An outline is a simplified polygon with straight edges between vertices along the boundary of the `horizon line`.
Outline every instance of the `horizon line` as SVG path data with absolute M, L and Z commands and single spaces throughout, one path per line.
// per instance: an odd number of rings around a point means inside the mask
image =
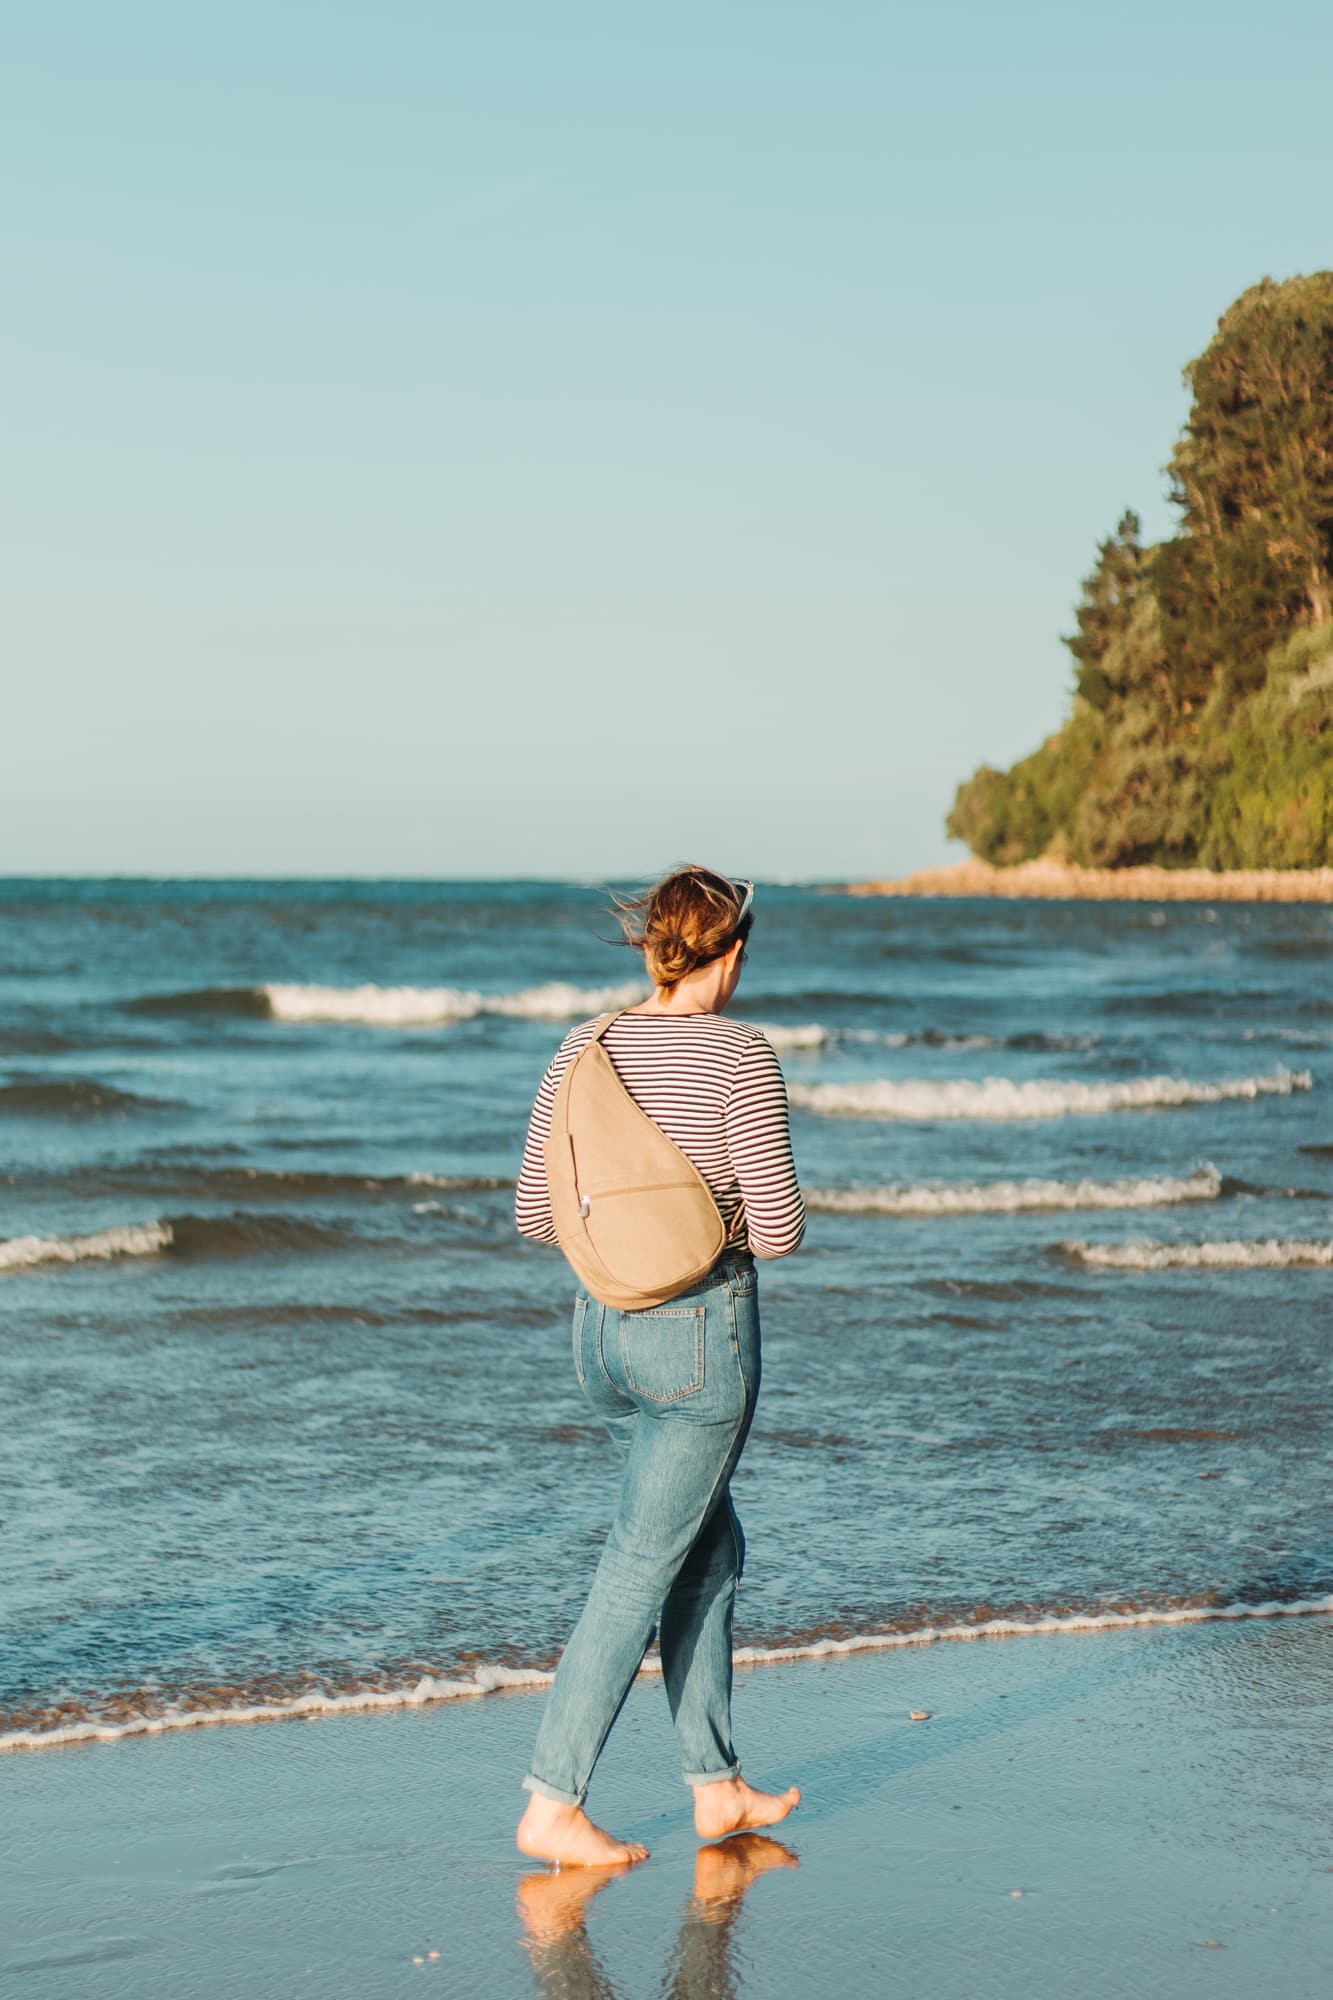
M 30 870 L 19 873 L 0 873 L 0 884 L 33 882 L 178 883 L 208 882 L 417 883 L 443 885 L 469 883 L 537 883 L 579 887 L 596 887 L 604 883 L 646 879 L 658 873 L 651 870 L 616 872 L 600 876 L 581 874 L 498 873 L 450 874 L 323 872 L 265 872 L 197 871 L 179 872 Z M 840 873 L 821 875 L 756 875 L 756 882 L 769 887 L 821 886 L 866 878 L 858 874 Z

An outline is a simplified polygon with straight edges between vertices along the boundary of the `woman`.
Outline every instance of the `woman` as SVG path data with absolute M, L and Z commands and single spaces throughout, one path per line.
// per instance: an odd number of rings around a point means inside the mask
M 580 1295 L 574 1313 L 574 1358 L 580 1386 L 625 1462 L 618 1507 L 584 1612 L 560 1659 L 525 1786 L 532 1795 L 516 1834 L 523 1853 L 568 1864 L 607 1865 L 644 1859 L 646 1848 L 620 1841 L 593 1824 L 582 1808 L 593 1767 L 657 1628 L 666 1688 L 701 1838 L 711 1839 L 782 1820 L 800 1795 L 758 1792 L 741 1779 L 730 1731 L 732 1617 L 745 1546 L 727 1484 L 750 1429 L 760 1378 L 760 1334 L 754 1258 L 786 1255 L 801 1241 L 806 1216 L 791 1157 L 785 1086 L 778 1061 L 762 1032 L 722 1016 L 737 986 L 751 924 L 752 887 L 692 865 L 676 870 L 641 898 L 620 906 L 626 941 L 642 950 L 654 994 L 613 1021 L 603 1043 L 630 1096 L 691 1160 L 708 1184 L 726 1227 L 726 1248 L 712 1272 L 689 1291 L 652 1310 L 622 1313 Z M 568 1034 L 544 1077 L 534 1106 L 516 1197 L 516 1226 L 535 1241 L 556 1244 L 543 1154 L 557 1082 L 597 1027 L 589 1020 Z

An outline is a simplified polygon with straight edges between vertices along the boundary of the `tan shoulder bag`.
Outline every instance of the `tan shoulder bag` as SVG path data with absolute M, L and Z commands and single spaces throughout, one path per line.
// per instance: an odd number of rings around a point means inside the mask
M 622 1311 L 658 1306 L 685 1290 L 714 1267 L 727 1237 L 712 1191 L 689 1159 L 633 1101 L 618 1075 L 601 1039 L 619 1013 L 602 1016 L 590 1042 L 567 1066 L 557 1086 L 545 1156 L 553 1220 L 562 1251 L 592 1298 Z

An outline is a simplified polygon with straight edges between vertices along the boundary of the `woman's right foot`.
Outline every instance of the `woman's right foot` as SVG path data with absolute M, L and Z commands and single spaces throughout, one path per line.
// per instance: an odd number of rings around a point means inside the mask
M 533 1792 L 517 1829 L 516 1841 L 520 1851 L 529 1856 L 569 1866 L 592 1867 L 617 1867 L 646 1860 L 649 1850 L 641 1844 L 622 1842 L 593 1823 L 581 1807 L 568 1805 Z

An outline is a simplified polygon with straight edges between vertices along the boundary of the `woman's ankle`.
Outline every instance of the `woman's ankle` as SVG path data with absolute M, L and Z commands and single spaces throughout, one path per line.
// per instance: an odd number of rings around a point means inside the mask
M 577 1816 L 582 1810 L 579 1806 L 562 1801 L 553 1800 L 543 1794 L 531 1793 L 528 1798 L 523 1817 L 542 1824 L 557 1824 Z
M 568 1818 L 584 1811 L 584 1802 L 579 1800 L 554 1798 L 547 1792 L 528 1787 L 528 1802 L 525 1810 L 542 1819 L 553 1819 Z
M 742 1784 L 740 1769 L 719 1773 L 715 1776 L 710 1774 L 691 1776 L 687 1781 L 696 1801 L 703 1795 L 710 1795 L 715 1798 L 726 1797 L 728 1789 L 734 1790 Z

